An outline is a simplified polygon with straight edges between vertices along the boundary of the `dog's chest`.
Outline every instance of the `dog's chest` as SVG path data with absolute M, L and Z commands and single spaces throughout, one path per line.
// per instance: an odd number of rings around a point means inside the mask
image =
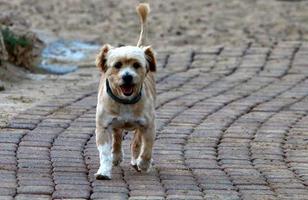
M 116 116 L 112 116 L 110 120 L 110 125 L 115 128 L 119 128 L 128 130 L 132 130 L 138 128 L 147 126 L 146 118 L 143 116 L 137 116 L 134 114 L 134 110 L 129 106 L 126 106 L 124 105 L 119 107 L 119 112 Z
M 136 121 L 137 117 L 135 117 L 132 109 L 128 106 L 121 106 L 120 108 L 120 112 L 118 117 L 117 120 L 121 123 L 126 124 L 126 126 L 131 127 L 131 126 L 135 126 L 136 125 Z

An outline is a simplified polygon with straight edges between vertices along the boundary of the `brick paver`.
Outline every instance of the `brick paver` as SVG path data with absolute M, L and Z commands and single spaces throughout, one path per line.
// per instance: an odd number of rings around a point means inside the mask
M 282 42 L 270 47 L 260 47 L 250 43 L 236 48 L 222 46 L 188 52 L 158 52 L 159 67 L 157 77 L 158 100 L 157 105 L 157 135 L 154 151 L 154 166 L 151 172 L 146 174 L 137 172 L 129 166 L 129 146 L 132 135 L 127 133 L 124 139 L 125 161 L 113 170 L 113 179 L 109 181 L 95 180 L 93 175 L 98 167 L 98 153 L 95 145 L 94 124 L 97 85 L 90 85 L 87 89 L 77 90 L 64 94 L 17 115 L 8 126 L 0 129 L 0 199 L 159 199 L 222 199 L 226 200 L 247 199 L 308 199 L 308 66 L 306 60 L 308 56 L 308 43 L 294 42 Z

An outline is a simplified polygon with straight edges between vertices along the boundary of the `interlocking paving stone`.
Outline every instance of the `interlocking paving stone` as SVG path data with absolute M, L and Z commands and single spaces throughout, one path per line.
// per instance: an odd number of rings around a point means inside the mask
M 84 89 L 74 90 L 25 111 L 14 117 L 8 125 L 0 129 L 0 176 L 2 183 L 0 187 L 0 199 L 181 199 L 220 199 L 227 200 L 248 199 L 308 199 L 308 153 L 307 149 L 308 139 L 308 66 L 305 60 L 308 56 L 307 43 L 293 42 L 280 42 L 269 48 L 256 46 L 250 43 L 236 48 L 232 47 L 206 48 L 199 52 L 166 52 L 159 54 L 157 81 L 157 135 L 153 153 L 154 165 L 150 173 L 138 173 L 129 166 L 129 153 L 131 134 L 124 135 L 123 148 L 125 153 L 124 160 L 120 167 L 114 167 L 112 181 L 96 181 L 93 176 L 99 165 L 98 153 L 95 144 L 95 127 L 96 85 L 91 85 Z

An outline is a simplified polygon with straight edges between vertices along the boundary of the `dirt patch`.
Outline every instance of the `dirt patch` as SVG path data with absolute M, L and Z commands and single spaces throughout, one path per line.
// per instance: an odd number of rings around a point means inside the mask
M 306 23 L 308 19 L 308 1 L 242 0 L 230 0 L 226 1 L 208 0 L 204 0 L 200 1 L 196 0 L 189 1 L 183 0 L 170 0 L 168 1 L 145 1 L 150 2 L 152 10 L 149 23 L 150 23 L 148 36 L 151 44 L 156 48 L 173 48 L 222 44 L 228 43 L 236 45 L 248 41 L 253 41 L 263 45 L 270 45 L 270 43 L 279 40 L 308 40 L 308 24 Z M 77 0 L 66 0 L 68 1 L 56 0 L 51 1 L 43 0 L 33 0 L 29 1 L 12 0 L 2 3 L 0 11 L 14 10 L 15 14 L 27 20 L 34 29 L 51 31 L 60 37 L 72 39 L 80 39 L 92 42 L 118 44 L 136 44 L 138 37 L 139 23 L 134 7 L 140 1 L 134 0 L 121 1 L 119 0 L 93 0 L 89 1 Z
M 82 68 L 75 72 L 61 76 L 57 75 L 45 75 L 33 74 L 25 72 L 21 69 L 11 65 L 0 66 L 0 80 L 2 75 L 7 75 L 2 78 L 6 80 L 2 82 L 3 86 L 6 90 L 0 91 L 0 126 L 6 123 L 11 117 L 24 110 L 30 107 L 34 106 L 40 102 L 49 100 L 60 94 L 64 92 L 70 92 L 71 89 L 77 88 L 81 88 L 85 87 L 90 84 L 96 83 L 99 78 L 99 73 L 93 65 L 89 68 Z

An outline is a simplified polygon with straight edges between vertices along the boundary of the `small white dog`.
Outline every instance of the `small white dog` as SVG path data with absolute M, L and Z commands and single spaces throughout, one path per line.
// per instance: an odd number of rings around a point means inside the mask
M 131 165 L 138 171 L 148 171 L 151 165 L 152 150 L 155 137 L 155 102 L 156 94 L 154 74 L 156 70 L 156 59 L 153 51 L 150 46 L 142 46 L 145 39 L 144 35 L 147 16 L 150 10 L 148 4 L 143 3 L 138 5 L 136 9 L 141 21 L 141 30 L 137 46 L 125 46 L 116 48 L 109 45 L 104 45 L 97 57 L 96 62 L 97 67 L 101 70 L 101 76 L 98 94 L 98 98 L 96 118 L 96 141 L 100 159 L 100 167 L 95 175 L 96 179 L 111 179 L 112 165 L 118 165 L 123 159 L 121 144 L 123 130 L 127 130 L 134 131 L 134 137 L 131 144 Z

